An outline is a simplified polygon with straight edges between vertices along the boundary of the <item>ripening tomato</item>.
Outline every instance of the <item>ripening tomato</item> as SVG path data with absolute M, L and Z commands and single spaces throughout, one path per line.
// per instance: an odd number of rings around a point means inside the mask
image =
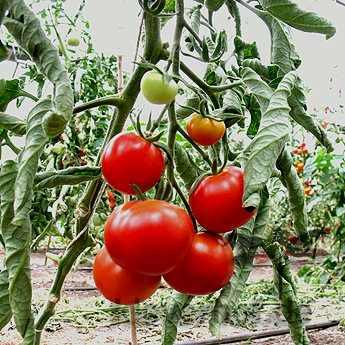
M 199 144 L 203 146 L 211 146 L 217 142 L 221 139 L 225 132 L 225 125 L 223 121 L 216 121 L 203 116 L 197 113 L 193 113 L 189 118 L 187 122 L 186 127 L 188 134 L 192 140 Z
M 125 268 L 139 273 L 151 275 L 161 275 L 166 273 L 173 269 L 184 258 L 191 246 L 194 236 L 194 228 L 193 223 L 185 210 L 173 204 L 160 200 L 147 200 L 145 201 L 132 201 L 122 205 L 114 210 L 106 222 L 104 232 L 104 243 L 112 259 L 120 265 Z
M 171 271 L 163 276 L 165 280 L 171 287 L 180 292 L 191 295 L 205 295 L 213 293 L 226 285 L 229 281 L 233 273 L 235 264 L 233 252 L 229 244 L 224 237 L 218 234 L 206 232 L 195 233 L 193 244 L 185 259 L 175 268 Z
M 157 289 L 160 285 L 161 281 L 161 276 L 149 276 L 136 273 L 126 270 L 113 261 L 109 255 L 105 247 L 103 247 L 96 256 L 93 268 L 93 277 L 97 288 L 105 298 L 112 302 L 123 305 L 129 305 L 139 303 L 150 297 Z
M 113 137 L 107 145 L 103 154 L 101 163 L 103 175 L 108 184 L 113 188 L 121 193 L 134 195 L 135 193 L 129 183 L 135 184 L 144 192 L 152 188 L 159 180 L 164 169 L 164 157 L 161 150 L 138 135 L 133 132 L 124 132 Z
M 141 90 L 144 96 L 150 103 L 157 104 L 168 104 L 172 102 L 177 94 L 178 90 L 178 86 L 174 80 L 172 80 L 167 84 L 165 83 L 164 78 L 162 74 L 155 70 L 151 70 L 145 74 L 141 82 Z
M 242 205 L 243 189 L 243 171 L 240 167 L 231 166 L 226 168 L 218 175 L 207 176 L 203 178 L 193 193 L 190 192 L 189 199 L 191 210 L 199 224 L 209 231 L 220 233 L 224 233 L 228 231 L 233 230 L 246 223 L 253 217 L 256 211 L 250 213 L 245 210 Z

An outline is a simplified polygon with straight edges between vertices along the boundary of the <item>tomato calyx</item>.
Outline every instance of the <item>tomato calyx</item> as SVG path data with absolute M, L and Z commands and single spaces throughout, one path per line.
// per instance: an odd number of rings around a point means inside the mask
M 166 145 L 159 141 L 161 138 L 166 132 L 167 131 L 162 131 L 156 135 L 155 136 L 150 132 L 146 131 L 146 136 L 144 133 L 141 128 L 140 120 L 140 116 L 141 112 L 140 112 L 137 117 L 136 121 L 133 120 L 132 116 L 130 116 L 133 126 L 140 137 L 148 142 L 162 150 L 166 155 L 169 162 L 174 166 L 173 162 L 173 158 L 171 153 Z

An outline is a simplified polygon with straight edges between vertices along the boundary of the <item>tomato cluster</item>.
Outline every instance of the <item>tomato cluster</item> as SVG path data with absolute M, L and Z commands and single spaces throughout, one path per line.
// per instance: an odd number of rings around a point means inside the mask
M 192 295 L 203 295 L 215 292 L 228 283 L 234 271 L 234 256 L 228 241 L 220 234 L 233 230 L 249 221 L 256 212 L 246 212 L 242 205 L 243 189 L 243 170 L 234 166 L 223 168 L 220 173 L 204 177 L 197 185 L 191 188 L 189 200 L 191 210 L 196 220 L 205 230 L 196 233 L 193 222 L 185 210 L 171 203 L 161 200 L 133 200 L 116 207 L 110 189 L 107 190 L 110 205 L 115 208 L 106 221 L 104 232 L 104 246 L 96 257 L 94 265 L 94 280 L 99 291 L 110 301 L 121 304 L 139 303 L 152 295 L 159 285 L 162 277 L 175 290 Z M 105 179 L 111 187 L 122 193 L 135 194 L 134 184 L 144 192 L 153 187 L 159 180 L 164 169 L 164 157 L 161 150 L 133 132 L 117 134 L 109 143 L 102 156 L 102 170 Z

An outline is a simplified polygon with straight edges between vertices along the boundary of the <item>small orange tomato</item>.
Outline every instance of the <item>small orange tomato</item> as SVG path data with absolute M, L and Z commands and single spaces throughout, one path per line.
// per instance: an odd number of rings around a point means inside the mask
M 221 139 L 225 132 L 225 125 L 223 121 L 216 121 L 203 116 L 197 113 L 193 113 L 189 118 L 186 127 L 188 134 L 192 140 L 199 144 L 203 146 L 211 146 L 217 142 Z

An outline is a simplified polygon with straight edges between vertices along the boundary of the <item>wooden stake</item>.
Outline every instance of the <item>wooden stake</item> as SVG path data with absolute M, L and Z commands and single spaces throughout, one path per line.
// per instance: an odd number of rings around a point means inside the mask
M 135 309 L 135 305 L 134 304 L 129 306 L 130 316 L 131 333 L 132 337 L 132 345 L 138 345 L 137 336 L 136 319 Z
M 117 56 L 118 60 L 118 92 L 120 92 L 122 91 L 124 87 L 123 86 L 123 74 L 122 59 L 122 55 L 119 55 Z

